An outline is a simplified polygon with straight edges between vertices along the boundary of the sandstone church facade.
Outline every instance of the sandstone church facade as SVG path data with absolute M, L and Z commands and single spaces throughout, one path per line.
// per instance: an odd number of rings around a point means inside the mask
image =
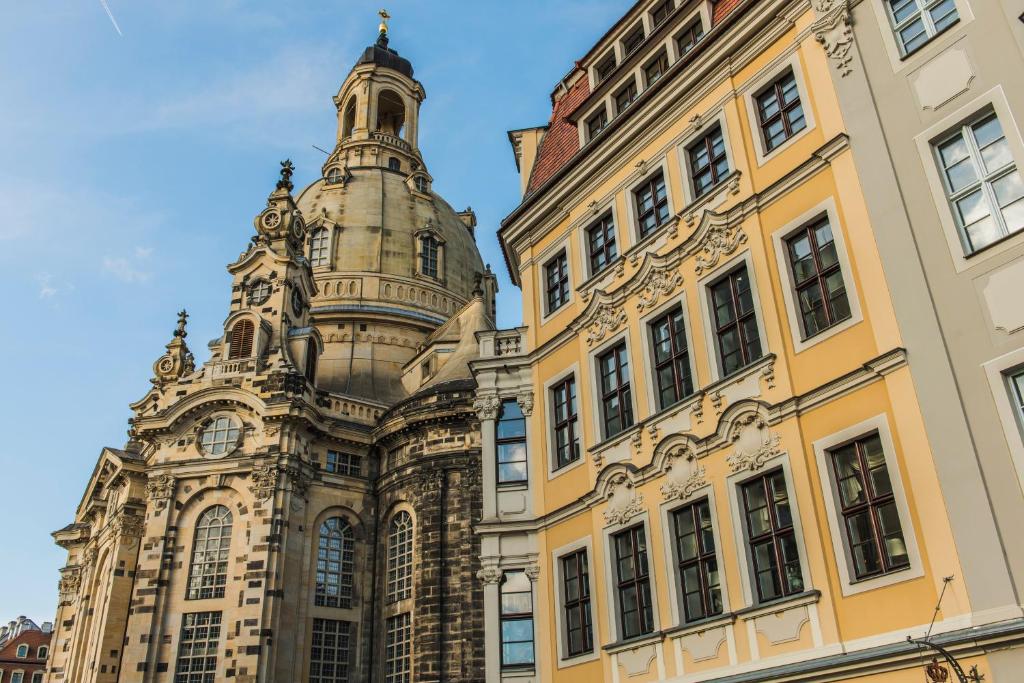
M 471 529 L 481 510 L 480 433 L 469 366 L 479 347 L 476 334 L 493 329 L 495 281 L 475 246 L 473 212 L 457 212 L 431 190 L 432 179 L 418 149 L 418 110 L 426 95 L 409 62 L 390 47 L 385 23 L 378 41 L 366 49 L 334 98 L 338 111 L 338 143 L 323 166 L 323 178 L 295 193 L 290 161 L 282 164 L 280 181 L 255 219 L 255 236 L 229 269 L 233 285 L 222 337 L 210 343 L 210 360 L 197 368 L 188 346 L 184 311 L 165 354 L 156 361 L 150 390 L 134 404 L 127 446 L 103 449 L 72 523 L 53 534 L 69 556 L 61 572 L 58 610 L 47 682 L 174 681 L 178 683 L 221 681 L 467 681 L 483 679 L 483 589 L 477 578 L 479 547 Z

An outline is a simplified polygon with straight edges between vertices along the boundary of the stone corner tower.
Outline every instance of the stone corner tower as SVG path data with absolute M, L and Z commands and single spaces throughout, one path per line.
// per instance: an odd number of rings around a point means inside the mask
M 338 139 L 318 181 L 295 193 L 292 162 L 282 162 L 281 177 L 255 221 L 256 234 L 228 270 L 233 282 L 223 335 L 209 344 L 210 359 L 198 366 L 187 343 L 187 314 L 183 311 L 144 397 L 135 402 L 127 446 L 103 449 L 71 524 L 53 534 L 69 556 L 60 578 L 58 611 L 48 681 L 83 683 L 237 681 L 244 683 L 291 681 L 386 683 L 483 680 L 483 590 L 478 584 L 479 548 L 471 527 L 481 516 L 480 430 L 469 363 L 479 355 L 477 334 L 494 328 L 495 277 L 479 258 L 472 210 L 457 212 L 434 192 L 418 147 L 418 113 L 425 95 L 409 61 L 390 48 L 386 22 L 375 44 L 366 49 L 335 97 L 339 118 Z

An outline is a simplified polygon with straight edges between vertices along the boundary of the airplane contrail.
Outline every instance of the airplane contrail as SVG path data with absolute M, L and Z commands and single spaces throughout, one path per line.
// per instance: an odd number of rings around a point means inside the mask
M 100 0 L 101 4 L 105 10 L 113 25 L 118 34 L 123 37 L 123 34 L 117 22 L 108 5 L 107 0 Z

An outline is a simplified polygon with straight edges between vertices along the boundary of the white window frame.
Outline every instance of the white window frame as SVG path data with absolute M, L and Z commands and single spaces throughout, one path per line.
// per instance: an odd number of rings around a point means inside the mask
M 936 158 L 935 145 L 963 123 L 973 120 L 988 110 L 993 110 L 998 117 L 1019 172 L 1024 173 L 1024 142 L 1016 119 L 1010 107 L 1002 85 L 997 86 L 953 112 L 915 137 L 928 183 L 931 188 L 939 219 L 945 234 L 954 268 L 959 274 L 1024 243 L 1024 230 L 1013 233 L 1000 241 L 969 255 L 965 254 L 961 233 L 954 215 L 952 206 L 947 197 L 945 183 L 942 178 L 942 171 Z
M 615 72 L 622 62 L 622 56 L 620 47 L 617 40 L 614 43 L 602 52 L 600 57 L 594 60 L 589 70 L 589 74 L 591 86 L 591 91 L 595 90 L 599 85 L 607 81 Z M 614 55 L 615 61 L 615 65 L 607 78 L 603 79 L 599 79 L 598 74 L 598 65 L 607 60 L 609 55 Z
M 1024 348 L 1021 348 L 982 364 L 995 401 L 998 416 L 1000 420 L 1021 490 L 1024 491 L 1024 417 L 1015 403 L 1010 384 L 1010 376 L 1024 370 Z
M 587 460 L 587 452 L 584 435 L 585 431 L 585 422 L 582 397 L 583 385 L 581 379 L 579 363 L 575 363 L 562 371 L 557 373 L 543 384 L 544 398 L 544 426 L 546 437 L 547 480 L 550 481 L 585 464 Z M 571 377 L 576 381 L 577 411 L 577 432 L 580 444 L 580 458 L 574 462 L 560 468 L 556 468 L 557 453 L 554 430 L 555 424 L 555 410 L 552 392 L 554 386 L 562 383 Z
M 415 232 L 413 236 L 414 240 L 415 274 L 419 277 L 435 283 L 446 283 L 446 243 L 442 236 L 437 230 L 430 228 L 423 228 Z M 431 275 L 424 272 L 422 263 L 423 241 L 425 237 L 432 237 L 437 244 L 437 276 Z
M 951 43 L 955 41 L 957 36 L 961 35 L 962 27 L 974 20 L 974 14 L 970 4 L 971 0 L 954 0 L 960 17 L 958 22 L 933 37 L 910 55 L 904 55 L 897 40 L 887 4 L 888 0 L 871 0 L 869 4 L 874 12 L 884 46 L 894 73 L 898 73 L 917 68 Z
M 854 275 L 846 245 L 845 224 L 840 220 L 835 198 L 831 196 L 772 233 L 771 237 L 783 286 L 783 295 L 794 352 L 798 354 L 864 321 Z M 851 312 L 849 318 L 809 337 L 805 333 L 796 298 L 795 280 L 789 255 L 787 240 L 821 218 L 826 218 L 831 228 Z
M 707 136 L 712 128 L 718 126 L 722 133 L 729 170 L 725 178 L 727 179 L 737 174 L 737 170 L 724 108 L 708 115 L 706 122 L 703 122 L 699 130 L 694 130 L 677 145 L 677 150 L 680 166 L 684 170 L 686 178 L 683 184 L 684 208 L 696 203 L 708 200 L 714 201 L 713 197 L 727 184 L 725 179 L 714 185 L 700 197 L 696 197 L 689 149 Z
M 813 103 L 807 86 L 804 72 L 798 51 L 785 58 L 774 62 L 753 79 L 743 86 L 745 107 L 751 132 L 754 138 L 754 148 L 757 166 L 761 167 L 810 133 L 816 129 L 816 122 Z M 767 151 L 758 111 L 757 96 L 784 74 L 788 70 L 792 70 L 797 86 L 806 124 L 805 128 L 788 139 L 771 151 Z
M 592 379 L 590 383 L 591 403 L 594 409 L 591 413 L 593 432 L 597 437 L 597 444 L 603 444 L 610 440 L 621 438 L 639 425 L 643 420 L 638 412 L 636 377 L 636 358 L 633 351 L 629 329 L 630 325 L 627 323 L 624 330 L 603 341 L 600 345 L 589 351 L 587 358 L 588 366 Z M 600 384 L 600 371 L 598 365 L 598 357 L 623 340 L 625 342 L 630 371 L 630 392 L 633 421 L 632 425 L 613 436 L 607 436 L 604 431 Z
M 804 594 L 813 590 L 808 551 L 806 545 L 798 498 L 788 452 L 782 452 L 769 460 L 760 468 L 755 471 L 744 470 L 728 475 L 725 480 L 728 487 L 729 501 L 737 553 L 741 566 L 740 576 L 743 602 L 745 606 L 755 608 L 770 603 L 761 603 L 757 601 L 753 581 L 754 563 L 751 555 L 741 490 L 743 484 L 763 476 L 767 473 L 781 468 L 785 479 L 793 518 L 794 532 L 800 562 Z M 777 602 L 795 599 L 796 595 L 780 598 Z M 739 605 L 733 605 L 734 609 Z
M 710 384 L 724 379 L 717 341 L 717 330 L 714 320 L 714 313 L 711 298 L 711 285 L 745 264 L 750 282 L 762 353 L 761 358 L 746 366 L 750 368 L 772 352 L 765 326 L 765 314 L 761 303 L 757 278 L 752 255 L 748 248 L 721 264 L 697 282 L 701 310 L 705 345 L 708 355 L 709 365 L 712 375 Z M 729 377 L 741 376 L 746 370 L 741 369 Z
M 15 656 L 21 659 L 28 658 L 30 652 L 30 648 L 28 644 L 22 643 L 17 646 Z
M 956 25 L 959 21 L 959 11 L 954 0 L 954 10 L 957 14 L 957 20 L 941 31 L 937 30 L 930 11 L 946 0 L 908 0 L 914 3 L 916 11 L 913 16 L 921 18 L 925 32 L 926 40 L 913 50 L 908 51 L 901 38 L 897 36 L 901 29 L 901 25 L 897 23 L 892 8 L 892 0 L 883 0 L 883 4 L 901 55 L 907 57 L 921 49 L 937 36 Z M 915 20 L 904 20 L 903 26 L 909 26 Z
M 676 221 L 677 207 L 673 191 L 674 181 L 669 169 L 667 153 L 648 164 L 644 173 L 637 173 L 626 180 L 625 184 L 626 218 L 628 222 L 628 230 L 619 230 L 618 234 L 629 234 L 632 243 L 619 251 L 621 257 L 638 245 L 656 240 L 656 236 L 664 233 L 667 227 Z M 641 236 L 636 209 L 635 189 L 660 171 L 665 181 L 669 216 L 667 222 L 656 228 L 645 236 Z
M 602 530 L 604 548 L 603 559 L 603 566 L 607 579 L 605 592 L 608 608 L 605 612 L 609 621 L 608 628 L 610 643 L 615 644 L 621 642 L 620 624 L 621 616 L 618 598 L 618 578 L 614 543 L 611 537 L 636 526 L 643 526 L 647 548 L 648 572 L 650 584 L 653 621 L 651 632 L 635 639 L 642 640 L 646 638 L 659 638 L 662 627 L 659 606 L 657 573 L 651 523 L 649 513 L 645 508 L 643 512 L 620 524 L 610 524 Z M 595 637 L 595 649 L 599 649 L 599 643 Z
M 640 321 L 640 335 L 644 350 L 642 367 L 646 380 L 645 389 L 648 403 L 652 415 L 672 410 L 687 403 L 688 399 L 699 393 L 701 386 L 697 372 L 696 351 L 693 341 L 693 327 L 686 296 L 686 290 L 682 290 L 642 317 Z M 677 306 L 681 308 L 684 322 L 684 335 L 686 339 L 691 376 L 694 391 L 691 395 L 669 406 L 661 408 L 657 388 L 657 379 L 655 375 L 655 367 L 653 341 L 650 329 L 650 323 Z
M 311 267 L 318 270 L 323 269 L 330 269 L 333 261 L 333 226 L 326 223 L 314 226 L 310 230 L 309 245 L 309 259 Z M 321 263 L 316 262 L 314 255 L 316 248 L 316 235 L 321 231 L 325 233 L 323 249 L 325 253 L 325 262 Z
M 685 499 L 678 499 L 663 503 L 660 507 L 661 522 L 664 533 L 663 546 L 666 565 L 669 576 L 671 623 L 676 627 L 685 628 L 699 623 L 727 617 L 731 610 L 720 529 L 721 525 L 714 487 L 709 485 L 696 491 Z M 673 513 L 704 498 L 708 500 L 709 509 L 713 520 L 712 534 L 715 542 L 715 555 L 718 566 L 723 606 L 722 613 L 700 621 L 686 622 L 683 602 L 682 581 L 679 571 L 679 556 L 676 543 Z
M 709 9 L 709 3 L 705 0 L 698 5 L 693 11 L 686 15 L 671 34 L 670 40 L 673 63 L 685 56 L 684 54 L 680 54 L 678 47 L 678 37 L 688 28 L 697 21 L 701 23 L 702 33 L 701 41 L 704 40 L 712 25 L 711 16 Z
M 543 325 L 571 308 L 576 299 L 576 281 L 570 235 L 567 234 L 542 252 L 535 261 L 539 264 L 538 272 L 539 286 L 540 320 Z M 569 290 L 567 301 L 553 311 L 548 311 L 547 290 L 547 267 L 558 255 L 563 249 L 566 255 Z
M 842 593 L 845 597 L 912 580 L 924 576 L 924 568 L 920 555 L 912 519 L 894 443 L 892 438 L 887 416 L 881 414 L 814 441 L 812 445 L 816 458 L 832 543 L 839 574 Z M 841 447 L 873 433 L 878 434 L 882 444 L 885 461 L 910 562 L 909 568 L 862 580 L 856 580 L 846 534 L 841 521 L 841 505 L 833 467 L 830 461 L 830 453 Z
M 604 276 L 613 270 L 613 265 L 608 265 L 603 270 L 596 272 L 591 271 L 590 256 L 589 230 L 604 216 L 610 213 L 612 218 L 616 243 L 617 259 L 623 259 L 623 231 L 619 221 L 618 203 L 614 194 L 607 197 L 596 205 L 594 211 L 587 214 L 585 220 L 579 222 L 576 231 L 579 236 L 579 240 L 582 268 L 585 278 L 582 284 L 586 284 L 591 279 L 598 276 Z
M 595 558 L 592 537 L 589 535 L 551 551 L 552 573 L 554 584 L 553 588 L 556 600 L 555 611 L 555 618 L 557 657 L 556 665 L 558 669 L 566 668 L 587 662 L 598 660 L 601 655 L 601 644 L 597 604 L 598 594 L 595 573 Z M 593 651 L 570 657 L 566 655 L 568 648 L 565 630 L 564 615 L 565 596 L 562 558 L 581 550 L 586 550 L 588 566 L 588 580 L 591 603 L 591 622 L 593 645 Z

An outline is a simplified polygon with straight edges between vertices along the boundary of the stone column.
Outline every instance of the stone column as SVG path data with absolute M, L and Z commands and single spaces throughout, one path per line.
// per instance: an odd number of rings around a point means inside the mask
M 483 482 L 482 483 L 483 505 L 483 521 L 495 520 L 497 516 L 497 499 L 496 494 L 497 488 L 495 434 L 497 414 L 500 409 L 501 401 L 497 395 L 479 397 L 474 404 L 474 408 L 479 417 L 481 425 L 481 449 Z
M 486 683 L 499 683 L 501 679 L 501 657 L 500 648 L 501 644 L 500 623 L 500 596 L 499 589 L 502 576 L 501 570 L 496 566 L 490 566 L 480 570 L 476 576 L 484 583 L 484 611 L 485 657 Z

